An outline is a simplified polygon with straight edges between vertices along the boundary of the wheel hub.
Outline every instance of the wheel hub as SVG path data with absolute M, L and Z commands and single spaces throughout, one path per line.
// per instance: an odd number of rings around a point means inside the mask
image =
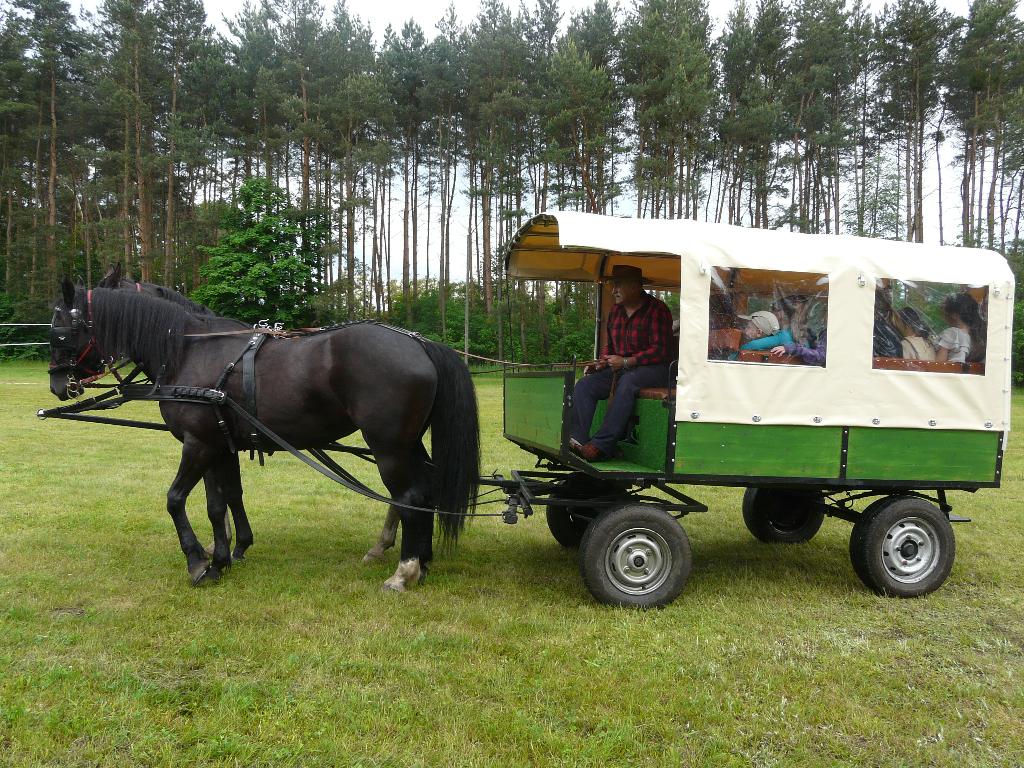
M 672 565 L 672 557 L 668 542 L 658 533 L 648 528 L 632 528 L 618 534 L 606 551 L 605 566 L 608 577 L 617 588 L 629 594 L 640 594 L 656 589 L 669 577 Z
M 939 561 L 940 549 L 939 538 L 933 526 L 927 521 L 917 517 L 909 517 L 898 521 L 887 530 L 882 546 L 882 563 L 892 578 L 902 583 L 915 583 L 927 577 L 935 568 Z

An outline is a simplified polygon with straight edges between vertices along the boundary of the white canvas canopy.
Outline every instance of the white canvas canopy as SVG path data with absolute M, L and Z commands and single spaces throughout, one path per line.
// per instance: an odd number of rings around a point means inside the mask
M 515 278 L 601 282 L 617 263 L 640 265 L 650 288 L 680 288 L 680 342 L 675 418 L 727 423 L 895 427 L 1008 431 L 1010 427 L 1010 359 L 1014 280 L 1006 259 L 993 251 L 926 245 L 834 235 L 811 235 L 681 220 L 643 220 L 564 212 L 549 212 L 534 217 L 516 233 L 506 250 L 508 275 Z M 824 274 L 828 279 L 828 358 L 826 367 L 727 363 L 708 359 L 710 283 L 716 267 Z M 987 355 L 984 375 L 884 370 L 872 368 L 875 286 L 883 279 L 987 286 Z

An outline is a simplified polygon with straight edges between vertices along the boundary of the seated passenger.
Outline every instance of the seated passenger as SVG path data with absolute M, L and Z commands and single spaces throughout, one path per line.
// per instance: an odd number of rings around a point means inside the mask
M 749 315 L 738 315 L 739 318 L 747 321 L 742 330 L 744 338 L 748 340 L 740 346 L 740 350 L 750 350 L 759 351 L 769 349 L 780 344 L 792 343 L 794 339 L 789 329 L 781 329 L 778 319 L 774 313 L 769 311 L 756 311 Z
M 922 315 L 911 307 L 904 307 L 893 313 L 893 324 L 903 337 L 902 342 L 902 355 L 904 359 L 931 361 L 936 360 L 936 351 L 928 339 L 931 335 L 931 330 Z
M 612 296 L 616 302 L 607 319 L 607 342 L 598 361 L 587 370 L 574 388 L 570 444 L 570 449 L 589 462 L 607 459 L 615 454 L 617 442 L 625 436 L 637 393 L 641 388 L 666 387 L 670 384 L 669 362 L 672 358 L 672 315 L 668 307 L 660 300 L 644 291 L 642 271 L 636 267 L 616 264 L 612 273 Z M 615 392 L 601 426 L 592 438 L 589 433 L 598 401 L 610 397 L 614 381 Z
M 985 325 L 980 315 L 977 303 L 969 295 L 963 293 L 948 296 L 943 304 L 943 315 L 950 325 L 940 335 L 935 359 L 939 361 L 964 362 L 984 360 L 985 336 Z
M 770 354 L 775 357 L 790 355 L 799 357 L 804 364 L 824 367 L 826 363 L 827 341 L 827 329 L 823 329 L 819 335 L 814 346 L 809 346 L 796 343 L 790 343 L 774 347 Z
M 788 343 L 792 342 L 805 344 L 809 342 L 808 316 L 811 309 L 811 304 L 806 296 L 802 294 L 790 294 L 774 301 L 770 307 L 771 311 L 776 315 L 782 330 L 788 329 L 791 337 L 789 341 L 781 343 Z

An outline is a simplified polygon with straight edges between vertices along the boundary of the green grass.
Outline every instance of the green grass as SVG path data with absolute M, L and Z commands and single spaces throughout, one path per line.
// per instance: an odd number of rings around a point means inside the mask
M 35 409 L 54 404 L 41 363 L 0 365 L 0 766 L 246 765 L 351 766 L 646 765 L 1019 765 L 1024 761 L 1023 446 L 1012 440 L 1001 489 L 954 495 L 955 510 L 976 520 L 958 527 L 958 559 L 948 583 L 936 594 L 912 602 L 879 598 L 861 587 L 847 560 L 849 524 L 831 519 L 807 546 L 760 545 L 742 528 L 738 490 L 690 488 L 712 511 L 685 519 L 694 554 L 694 574 L 680 599 L 662 611 L 642 613 L 600 607 L 583 590 L 573 554 L 556 546 L 540 517 L 509 527 L 492 518 L 473 521 L 454 555 L 438 557 L 427 584 L 401 596 L 379 592 L 398 556 L 376 567 L 359 563 L 383 521 L 383 509 L 329 483 L 288 456 L 274 456 L 265 468 L 244 461 L 242 474 L 257 541 L 247 560 L 210 589 L 191 589 L 163 499 L 177 462 L 177 443 L 164 433 L 35 419 Z M 485 471 L 530 467 L 531 458 L 501 439 L 500 379 L 479 381 Z M 188 505 L 201 539 L 211 538 L 200 488 Z M 117 415 L 155 416 L 155 405 L 135 404 Z M 1024 415 L 1024 399 L 1016 399 L 1017 424 Z

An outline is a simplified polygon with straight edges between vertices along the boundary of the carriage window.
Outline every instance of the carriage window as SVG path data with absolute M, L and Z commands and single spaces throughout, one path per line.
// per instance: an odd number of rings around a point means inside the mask
M 984 375 L 986 351 L 988 294 L 987 287 L 955 284 L 904 281 L 893 279 L 880 279 L 876 281 L 873 341 L 873 365 L 875 369 Z
M 769 364 L 825 366 L 828 286 L 828 276 L 824 274 L 716 267 L 711 272 L 708 360 Z

